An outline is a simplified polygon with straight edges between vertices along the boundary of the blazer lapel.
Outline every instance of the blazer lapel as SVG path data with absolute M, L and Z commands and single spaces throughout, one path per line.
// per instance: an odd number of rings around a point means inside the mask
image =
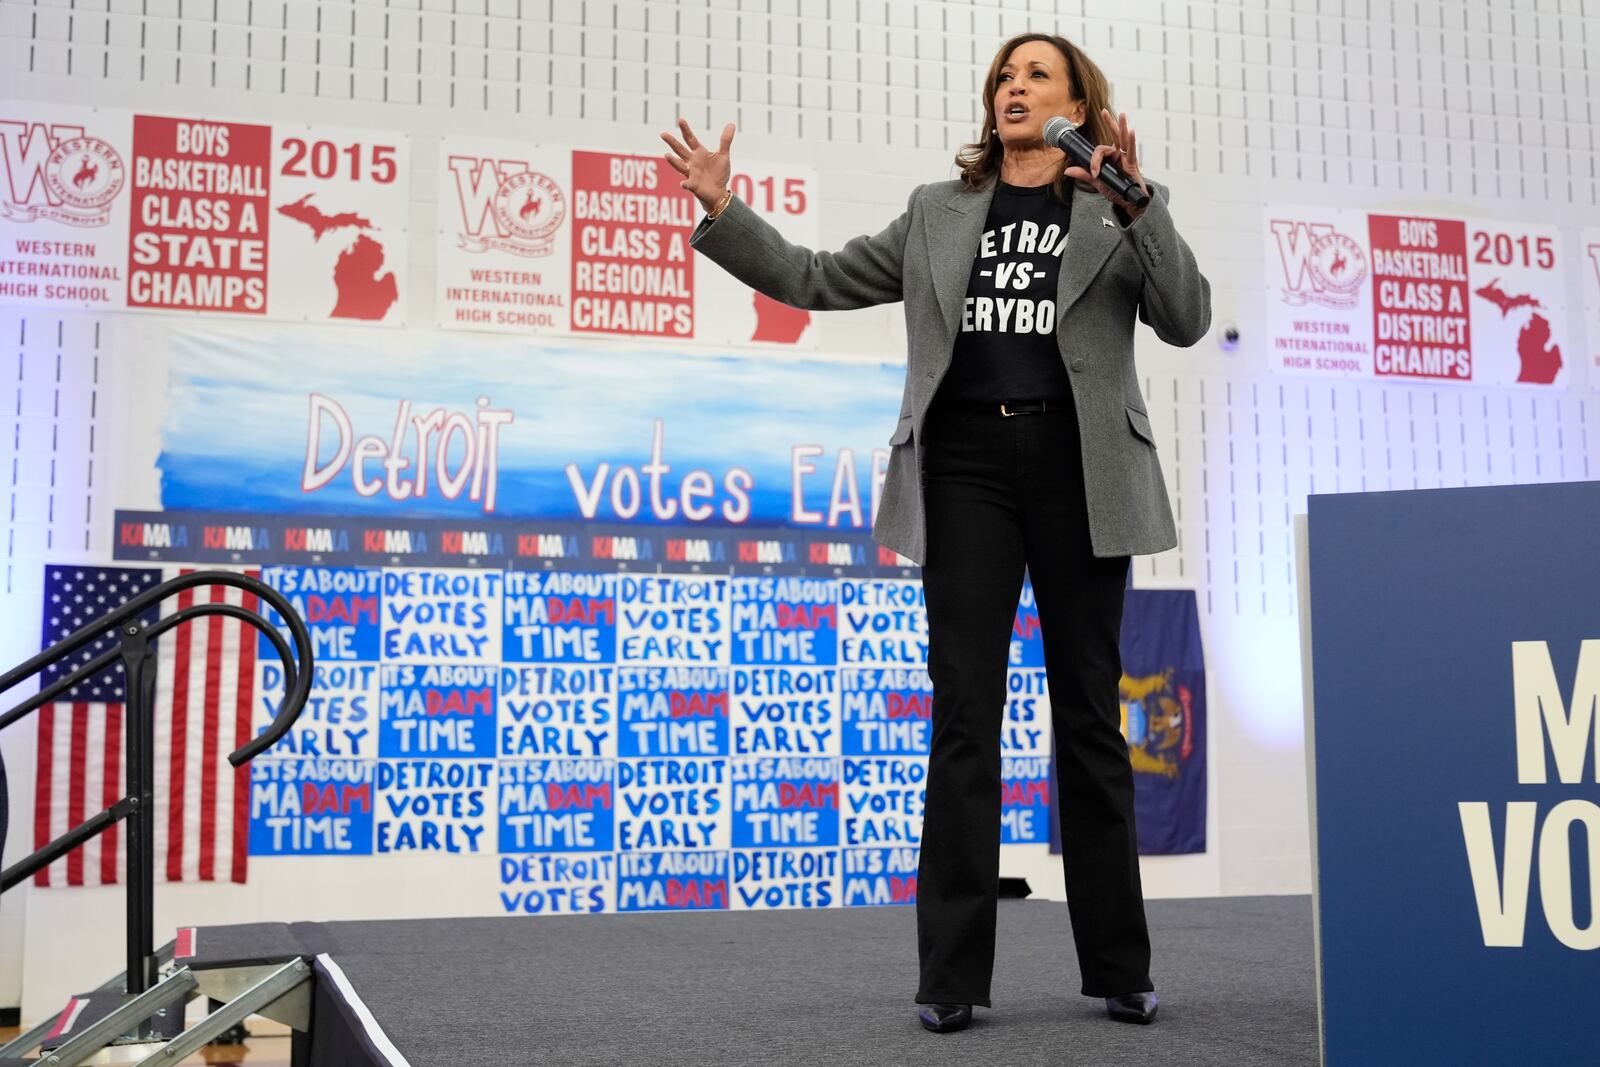
M 1121 240 L 1120 227 L 1110 203 L 1098 194 L 1075 188 L 1072 199 L 1071 227 L 1067 245 L 1058 275 L 1057 323 L 1062 322 L 1068 310 L 1082 295 Z M 1111 226 L 1106 226 L 1102 220 L 1110 220 Z
M 958 332 L 963 303 L 967 293 L 972 268 L 994 191 L 995 183 L 992 179 L 984 188 L 968 191 L 960 188 L 938 207 L 923 214 L 934 288 L 948 331 L 952 336 Z

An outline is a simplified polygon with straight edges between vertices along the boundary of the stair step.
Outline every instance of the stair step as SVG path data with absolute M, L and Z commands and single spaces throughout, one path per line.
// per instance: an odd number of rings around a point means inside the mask
M 41 1049 L 46 1052 L 53 1050 L 116 1010 L 130 999 L 119 990 L 98 990 L 71 998 L 56 1025 L 42 1040 Z M 184 1005 L 180 1003 L 159 1010 L 152 1018 L 152 1028 L 155 1040 L 166 1041 L 184 1030 Z
M 321 923 L 298 922 L 294 923 L 261 923 L 204 927 L 179 927 L 174 943 L 174 960 L 197 971 L 221 967 L 279 964 L 295 958 L 309 959 L 332 948 L 331 939 Z

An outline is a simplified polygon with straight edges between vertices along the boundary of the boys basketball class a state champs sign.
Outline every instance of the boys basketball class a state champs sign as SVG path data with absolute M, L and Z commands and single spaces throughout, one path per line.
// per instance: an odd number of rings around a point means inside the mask
M 392 133 L 13 102 L 0 109 L 0 305 L 102 311 L 202 312 L 226 316 L 396 326 L 405 324 L 410 178 L 409 141 Z

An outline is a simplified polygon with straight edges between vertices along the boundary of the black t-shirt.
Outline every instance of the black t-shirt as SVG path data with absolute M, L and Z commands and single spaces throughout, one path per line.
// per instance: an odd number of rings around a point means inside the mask
M 1020 187 L 1001 182 L 997 184 L 971 274 L 950 369 L 938 392 L 941 400 L 996 402 L 1069 397 L 1071 388 L 1055 337 L 1057 280 L 1070 226 L 1071 205 L 1057 200 L 1048 186 Z

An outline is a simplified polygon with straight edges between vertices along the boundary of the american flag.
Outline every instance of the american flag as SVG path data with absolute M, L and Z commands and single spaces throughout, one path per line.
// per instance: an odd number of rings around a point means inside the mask
M 183 624 L 156 639 L 155 754 L 155 871 L 158 881 L 246 881 L 249 767 L 234 769 L 225 756 L 250 737 L 255 678 L 256 633 L 235 620 L 210 615 Z M 38 711 L 38 764 L 35 811 L 35 849 L 121 799 L 127 788 L 123 761 L 126 693 L 121 663 L 117 662 Z M 42 647 L 49 646 L 163 580 L 187 571 L 87 566 L 47 566 Z M 119 824 L 34 876 L 38 885 L 94 885 L 122 882 L 126 871 L 125 828 Z M 162 617 L 199 602 L 227 602 L 254 610 L 255 598 L 233 587 L 199 586 L 162 602 Z M 41 685 L 53 682 L 113 645 L 104 639 L 41 676 Z

